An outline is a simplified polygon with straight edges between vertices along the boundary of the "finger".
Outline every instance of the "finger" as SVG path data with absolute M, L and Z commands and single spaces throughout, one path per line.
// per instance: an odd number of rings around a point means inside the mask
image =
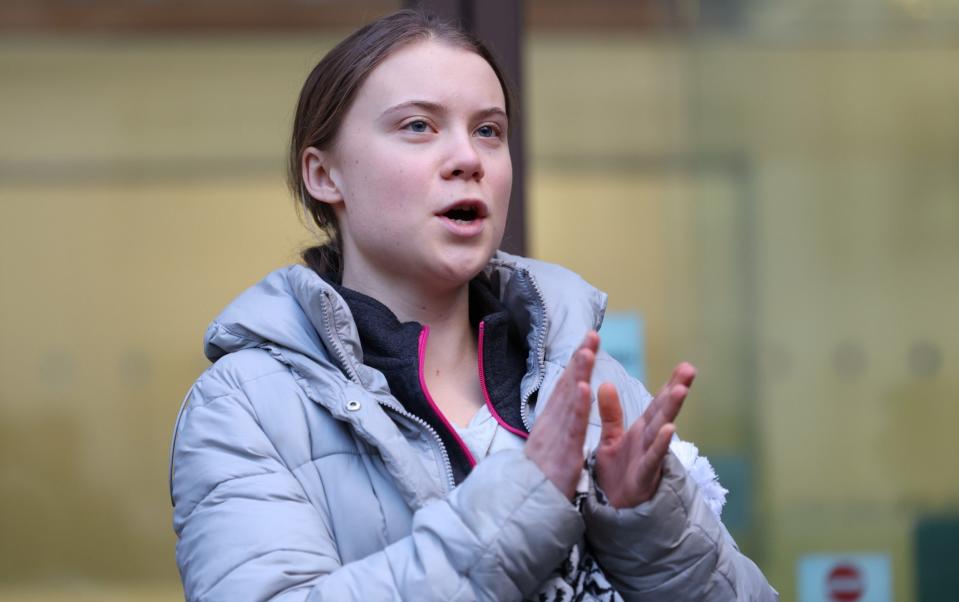
M 672 378 L 670 381 L 663 385 L 649 404 L 644 411 L 642 417 L 643 424 L 648 425 L 653 421 L 655 417 L 660 411 L 663 405 L 668 402 L 671 388 L 674 384 Z
M 582 381 L 589 382 L 595 361 L 595 357 L 599 346 L 599 334 L 592 330 L 587 332 L 582 342 L 577 350 L 574 354 L 573 369 L 573 375 L 576 381 Z
M 573 356 L 558 380 L 555 388 L 550 396 L 549 401 L 542 415 L 541 420 L 554 413 L 565 413 L 570 411 L 570 406 L 575 403 L 578 389 L 580 384 L 588 384 L 588 380 L 591 373 L 595 357 L 591 351 L 581 348 Z
M 561 404 L 556 405 L 562 409 L 556 411 L 554 423 L 550 428 L 562 433 L 568 433 L 581 427 L 585 429 L 588 420 L 590 400 L 589 384 L 579 382 L 572 385 L 568 394 L 564 396 Z
M 582 427 L 585 432 L 588 421 L 591 401 L 591 390 L 588 383 L 578 383 L 578 397 L 575 412 L 575 418 Z
M 596 358 L 595 352 L 587 348 L 581 348 L 576 353 L 574 358 L 572 375 L 576 382 L 582 382 L 589 383 L 590 381 Z
M 644 411 L 641 418 L 644 424 L 647 424 L 652 421 L 653 417 L 658 413 L 659 409 L 668 393 L 668 386 L 665 384 L 651 401 Z
M 644 427 L 643 440 L 643 447 L 650 445 L 665 424 L 674 422 L 690 389 L 683 385 L 677 384 L 667 391 L 657 411 L 649 420 Z
M 564 431 L 570 439 L 570 443 L 574 449 L 581 450 L 584 442 L 587 429 L 590 403 L 590 389 L 588 384 L 584 383 L 578 383 L 577 387 L 577 391 L 570 411 L 565 414 L 564 419 L 560 428 Z
M 680 384 L 690 388 L 696 374 L 696 368 L 691 364 L 687 362 L 681 362 L 675 366 L 669 380 L 657 391 L 657 396 L 667 390 L 671 387 Z
M 594 331 L 588 331 L 580 345 L 573 353 L 559 380 L 558 384 L 565 382 L 569 386 L 578 381 L 588 381 L 591 373 L 596 351 L 598 350 L 599 340 L 598 334 Z
M 687 362 L 682 362 L 676 366 L 672 374 L 670 384 L 680 384 L 687 387 L 691 387 L 697 373 L 696 368 L 691 364 Z
M 599 346 L 600 342 L 600 338 L 597 332 L 593 330 L 589 330 L 586 334 L 583 341 L 580 346 L 580 348 L 586 348 L 590 349 L 594 353 L 598 351 Z
M 598 407 L 601 419 L 601 432 L 600 445 L 613 443 L 619 440 L 623 432 L 623 412 L 616 388 L 610 383 L 603 383 L 598 389 Z
M 687 362 L 682 362 L 676 366 L 671 374 L 670 378 L 659 390 L 644 412 L 643 417 L 646 424 L 650 423 L 668 397 L 670 389 L 676 385 L 681 384 L 690 388 L 696 373 L 696 368 Z
M 675 425 L 670 423 L 665 425 L 658 431 L 652 444 L 643 457 L 641 469 L 641 478 L 655 473 L 660 467 L 667 452 L 675 430 Z

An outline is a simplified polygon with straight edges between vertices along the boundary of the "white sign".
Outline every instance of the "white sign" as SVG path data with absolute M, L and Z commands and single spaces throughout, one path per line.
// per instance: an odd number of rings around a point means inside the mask
M 801 557 L 798 563 L 798 602 L 892 602 L 892 594 L 891 563 L 888 554 L 859 554 L 812 554 Z

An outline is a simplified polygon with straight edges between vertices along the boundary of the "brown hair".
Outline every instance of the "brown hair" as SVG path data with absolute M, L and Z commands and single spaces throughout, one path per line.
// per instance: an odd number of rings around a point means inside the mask
M 328 239 L 325 243 L 305 250 L 301 255 L 308 266 L 321 273 L 339 273 L 342 269 L 342 262 L 339 231 L 334 212 L 328 204 L 313 198 L 304 185 L 301 170 L 301 156 L 310 146 L 326 151 L 332 147 L 347 112 L 365 80 L 374 69 L 395 51 L 414 42 L 433 39 L 476 53 L 488 62 L 503 88 L 508 118 L 512 118 L 513 106 L 511 89 L 501 68 L 489 49 L 474 36 L 452 24 L 440 20 L 435 16 L 419 10 L 405 9 L 380 18 L 357 30 L 334 47 L 314 68 L 306 80 L 299 96 L 294 120 L 288 160 L 288 184 L 300 209 L 306 212 Z

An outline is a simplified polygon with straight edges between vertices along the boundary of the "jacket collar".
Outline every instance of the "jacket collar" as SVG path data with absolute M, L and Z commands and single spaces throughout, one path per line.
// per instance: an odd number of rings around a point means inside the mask
M 296 352 L 322 364 L 334 363 L 351 381 L 374 389 L 383 384 L 363 364 L 363 354 L 358 330 L 349 306 L 339 293 L 312 270 L 302 265 L 292 265 L 277 270 L 239 296 L 210 323 L 204 338 L 204 353 L 212 361 L 237 350 L 268 345 Z M 523 401 L 538 387 L 546 360 L 564 362 L 580 343 L 586 331 L 599 328 L 605 311 L 607 296 L 570 271 L 557 265 L 500 252 L 496 253 L 484 270 L 492 291 L 506 307 L 516 329 L 527 334 L 527 370 L 521 386 Z
M 357 435 L 376 449 L 410 507 L 415 509 L 442 495 L 446 488 L 427 469 L 423 458 L 412 450 L 399 425 L 379 404 L 404 412 L 390 393 L 384 373 L 365 365 L 358 330 L 349 306 L 337 291 L 312 270 L 300 264 L 278 269 L 235 299 L 209 326 L 204 337 L 204 351 L 212 362 L 227 354 L 249 348 L 264 348 L 290 368 L 308 396 L 329 411 L 333 418 L 349 422 Z M 517 331 L 526 332 L 528 345 L 527 370 L 520 384 L 523 406 L 544 381 L 547 361 L 554 360 L 564 363 L 589 329 L 599 329 L 607 297 L 571 272 L 558 266 L 497 252 L 485 270 L 492 291 L 507 308 Z M 341 386 L 330 387 L 330 378 L 342 374 Z M 369 400 L 358 408 L 349 402 L 359 399 Z
M 469 474 L 476 461 L 446 417 L 440 412 L 427 392 L 423 374 L 423 351 L 428 343 L 429 327 L 416 321 L 401 322 L 388 307 L 376 299 L 340 285 L 338 278 L 332 275 L 320 276 L 341 295 L 352 311 L 363 349 L 364 364 L 379 371 L 387 380 L 390 392 L 406 411 L 423 420 L 439 435 L 447 450 L 455 482 L 459 482 Z M 482 390 L 491 412 L 514 432 L 522 436 L 527 432 L 520 397 L 520 384 L 526 372 L 526 359 L 529 355 L 524 332 L 517 331 L 507 309 L 493 292 L 487 276 L 481 273 L 469 283 L 469 320 L 477 340 Z

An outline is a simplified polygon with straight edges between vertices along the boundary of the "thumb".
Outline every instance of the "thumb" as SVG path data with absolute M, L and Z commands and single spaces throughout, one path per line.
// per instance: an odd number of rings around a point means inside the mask
M 615 386 L 610 383 L 603 383 L 598 389 L 598 407 L 601 419 L 601 432 L 600 445 L 613 443 L 621 437 L 624 429 L 623 422 L 623 412 Z

